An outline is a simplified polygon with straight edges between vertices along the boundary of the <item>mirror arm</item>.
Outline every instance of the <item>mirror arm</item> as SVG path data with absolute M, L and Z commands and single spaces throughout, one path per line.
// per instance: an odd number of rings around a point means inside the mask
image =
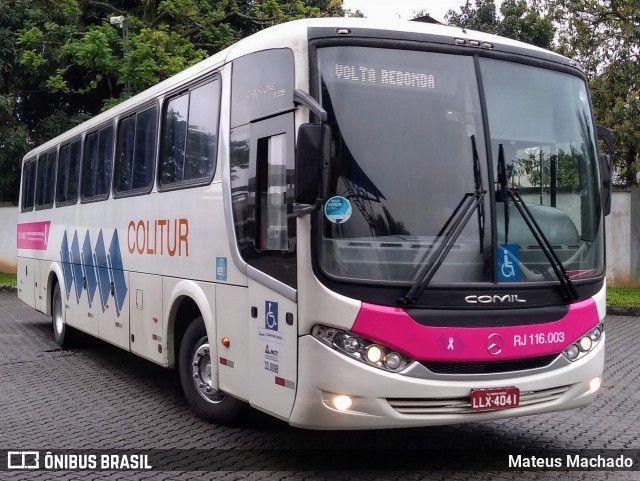
M 293 203 L 293 212 L 287 215 L 287 218 L 298 218 L 303 217 L 313 212 L 321 207 L 321 202 L 318 198 L 314 204 L 307 204 Z
M 602 126 L 597 125 L 596 127 L 597 135 L 603 139 L 607 147 L 608 153 L 613 156 L 616 152 L 615 151 L 615 141 L 614 136 L 612 131 Z
M 312 96 L 300 89 L 295 89 L 294 94 L 294 103 L 303 105 L 320 118 L 321 123 L 326 123 L 328 117 L 327 113 L 317 101 Z

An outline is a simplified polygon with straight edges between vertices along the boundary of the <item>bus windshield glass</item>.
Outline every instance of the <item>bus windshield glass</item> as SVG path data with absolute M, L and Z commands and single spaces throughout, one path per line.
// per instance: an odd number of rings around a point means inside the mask
M 432 262 L 438 264 L 429 277 L 429 285 L 494 282 L 559 281 L 533 232 L 504 190 L 518 192 L 571 280 L 600 276 L 603 272 L 602 220 L 592 118 L 585 83 L 577 76 L 515 63 L 481 58 L 478 78 L 473 57 L 430 52 L 342 46 L 318 49 L 321 102 L 327 111 L 332 132 L 332 163 L 327 195 L 323 210 L 319 255 L 321 269 L 330 276 L 347 281 L 409 285 L 417 283 Z M 482 115 L 480 85 L 484 87 L 487 125 Z M 505 178 L 498 183 L 500 150 Z M 441 248 L 444 241 L 451 243 L 446 249 Z

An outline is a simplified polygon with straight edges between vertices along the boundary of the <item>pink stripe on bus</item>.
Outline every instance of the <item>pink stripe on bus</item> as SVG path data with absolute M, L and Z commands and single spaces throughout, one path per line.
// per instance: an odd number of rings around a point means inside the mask
M 494 361 L 533 357 L 559 353 L 599 323 L 599 317 L 595 303 L 591 298 L 571 305 L 567 314 L 558 321 L 540 324 L 497 327 L 435 327 L 422 325 L 415 321 L 402 309 L 363 303 L 353 327 L 352 332 L 390 347 L 416 360 L 447 361 Z M 522 315 L 523 311 L 518 310 L 518 315 Z
M 51 221 L 40 222 L 22 223 L 17 225 L 17 248 L 20 249 L 45 250 L 47 249 Z

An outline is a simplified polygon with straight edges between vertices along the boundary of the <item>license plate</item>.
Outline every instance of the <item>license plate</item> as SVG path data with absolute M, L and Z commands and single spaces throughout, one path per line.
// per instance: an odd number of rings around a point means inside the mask
M 503 388 L 481 389 L 471 389 L 471 403 L 472 411 L 481 411 L 498 410 L 514 408 L 519 406 L 519 388 L 513 387 L 507 387 Z

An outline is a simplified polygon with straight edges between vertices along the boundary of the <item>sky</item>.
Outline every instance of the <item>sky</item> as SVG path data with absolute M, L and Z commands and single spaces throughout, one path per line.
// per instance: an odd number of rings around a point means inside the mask
M 343 9 L 359 10 L 368 18 L 384 20 L 385 19 L 396 19 L 409 20 L 413 18 L 415 13 L 424 10 L 434 18 L 439 21 L 444 22 L 445 14 L 450 10 L 459 11 L 460 7 L 464 4 L 466 0 L 343 0 Z M 498 9 L 502 1 L 496 0 L 495 3 Z M 471 5 L 476 5 L 473 0 Z

